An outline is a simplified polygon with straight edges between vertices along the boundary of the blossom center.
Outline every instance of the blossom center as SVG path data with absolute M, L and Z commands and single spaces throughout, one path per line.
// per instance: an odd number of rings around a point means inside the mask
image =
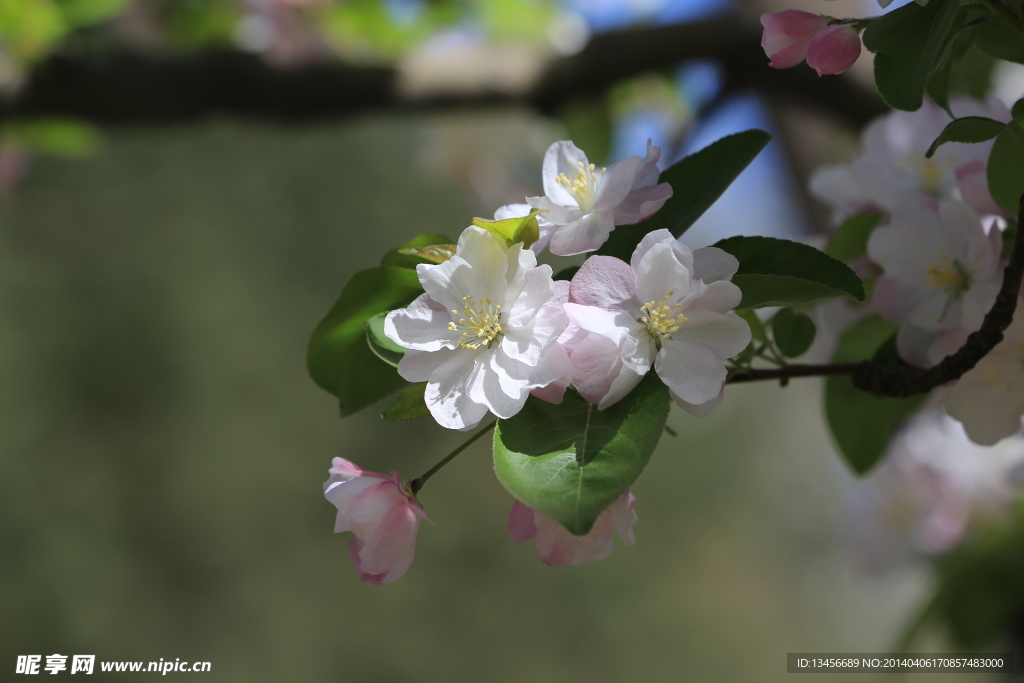
M 674 309 L 681 307 L 681 303 L 676 303 L 671 307 L 666 303 L 675 291 L 671 291 L 662 297 L 662 301 L 652 301 L 645 304 L 641 307 L 642 316 L 637 320 L 645 325 L 650 336 L 657 341 L 661 339 L 671 339 L 671 335 L 677 331 L 680 327 L 688 322 L 688 318 L 681 313 L 672 315 Z
M 576 200 L 581 211 L 589 211 L 592 207 L 596 196 L 599 176 L 593 163 L 586 165 L 581 161 L 577 161 L 578 171 L 571 179 L 564 173 L 559 173 L 554 180 L 563 186 Z M 599 174 L 603 176 L 607 169 L 602 167 Z
M 970 277 L 958 260 L 951 261 L 946 259 L 932 265 L 924 272 L 927 278 L 925 286 L 931 288 L 941 288 L 949 290 L 956 295 L 970 288 Z
M 487 347 L 496 339 L 502 335 L 501 315 L 501 305 L 495 304 L 488 298 L 476 302 L 471 294 L 462 298 L 464 309 L 457 323 L 453 321 L 448 324 L 448 331 L 461 331 L 459 347 L 475 350 L 482 346 Z M 452 315 L 459 315 L 458 309 L 451 309 Z
M 930 193 L 937 193 L 941 191 L 941 182 L 946 173 L 955 163 L 955 159 L 950 158 L 949 154 L 944 154 L 944 150 L 940 150 L 932 158 L 926 158 L 918 153 L 913 154 L 905 160 L 905 167 L 913 173 L 917 175 L 924 190 Z

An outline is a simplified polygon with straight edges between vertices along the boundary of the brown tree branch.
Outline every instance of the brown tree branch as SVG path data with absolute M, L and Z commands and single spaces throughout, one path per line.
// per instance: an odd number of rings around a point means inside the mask
M 756 369 L 737 373 L 728 379 L 726 383 L 739 383 L 755 381 L 850 374 L 854 385 L 860 389 L 884 396 L 901 398 L 924 393 L 961 377 L 972 369 L 1002 341 L 1004 332 L 1012 322 L 1017 305 L 1024 273 L 1024 240 L 1021 236 L 1021 228 L 1024 224 L 1024 194 L 1019 201 L 1018 227 L 1011 256 L 1003 274 L 1003 280 L 995 302 L 985 317 L 979 330 L 970 334 L 963 346 L 931 368 L 923 369 L 905 364 L 884 364 L 871 361 L 863 361 L 858 363 L 826 365 L 795 365 L 774 369 Z
M 667 69 L 690 59 L 711 59 L 722 66 L 727 91 L 761 90 L 826 111 L 858 128 L 887 109 L 877 94 L 845 76 L 820 78 L 805 66 L 784 70 L 770 69 L 760 45 L 760 29 L 730 16 L 693 23 L 625 30 L 597 35 L 580 54 L 553 60 L 525 93 L 494 90 L 470 94 L 440 93 L 425 97 L 408 97 L 398 92 L 398 71 L 390 67 L 362 67 L 331 63 L 288 69 L 274 67 L 257 56 L 235 52 L 216 51 L 178 58 L 120 54 L 100 58 L 55 54 L 33 71 L 24 86 L 15 96 L 0 101 L 0 119 L 61 116 L 78 118 L 101 124 L 161 124 L 185 122 L 215 115 L 231 115 L 291 123 L 339 119 L 374 112 L 425 112 L 441 110 L 525 106 L 548 115 L 574 99 L 602 94 L 616 82 L 647 72 Z

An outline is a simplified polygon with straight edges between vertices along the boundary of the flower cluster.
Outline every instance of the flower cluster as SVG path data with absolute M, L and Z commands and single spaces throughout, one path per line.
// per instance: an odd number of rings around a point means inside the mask
M 858 28 L 855 23 L 793 9 L 761 15 L 761 23 L 764 28 L 761 45 L 770 60 L 769 66 L 779 69 L 793 67 L 804 61 L 816 71 L 819 76 L 841 74 L 850 68 L 857 60 L 861 51 L 861 42 Z
M 925 154 L 951 118 L 934 104 L 927 103 L 917 112 L 894 112 L 871 123 L 862 135 L 862 154 L 848 164 L 819 168 L 811 178 L 811 192 L 834 207 L 837 221 L 865 212 L 881 213 L 883 223 L 870 234 L 866 253 L 878 274 L 873 293 L 873 308 L 883 317 L 900 325 L 895 343 L 902 359 L 913 366 L 932 367 L 964 345 L 970 333 L 977 331 L 995 301 L 1003 279 L 1003 235 L 1006 214 L 990 196 L 985 175 L 992 142 L 943 144 L 930 157 Z M 944 401 L 947 413 L 962 423 L 968 437 L 977 444 L 990 445 L 1019 432 L 1024 411 L 1024 385 L 1016 381 L 1024 354 L 1024 330 L 1020 309 L 1001 344 L 951 387 Z M 994 99 L 984 103 L 954 98 L 950 109 L 959 117 L 978 116 L 1004 122 L 1011 118 L 1006 106 Z
M 532 244 L 509 244 L 485 227 L 469 226 L 461 234 L 453 256 L 440 263 L 417 265 L 417 277 L 425 292 L 405 308 L 390 311 L 384 322 L 384 335 L 404 349 L 397 372 L 409 382 L 425 382 L 424 403 L 436 422 L 449 429 L 470 430 L 489 413 L 506 420 L 522 410 L 529 396 L 559 404 L 570 386 L 600 411 L 624 399 L 652 368 L 680 406 L 704 416 L 721 400 L 726 376 L 725 360 L 741 352 L 752 339 L 747 323 L 731 311 L 741 302 L 741 290 L 729 281 L 739 266 L 735 258 L 718 248 L 690 250 L 665 229 L 651 232 L 638 244 L 629 263 L 610 256 L 590 256 L 570 282 L 553 279 L 551 267 L 537 264 L 537 254 L 546 246 L 557 255 L 576 255 L 597 250 L 617 226 L 642 222 L 661 208 L 673 192 L 667 183 L 658 183 L 660 150 L 649 143 L 645 157 L 636 156 L 599 169 L 571 141 L 559 141 L 550 146 L 543 161 L 544 195 L 498 209 L 496 219 L 515 218 L 539 208 L 539 238 Z M 409 568 L 420 519 L 429 521 L 416 499 L 415 488 L 397 477 L 365 471 L 338 457 L 324 491 L 338 510 L 336 532 L 353 531 L 350 551 L 361 579 L 377 584 L 395 581 Z M 508 531 L 517 543 L 536 538 L 538 556 L 552 567 L 604 558 L 611 551 L 613 531 L 632 546 L 635 499 L 628 491 L 602 512 L 586 535 L 575 536 L 553 519 L 517 501 L 509 514 Z

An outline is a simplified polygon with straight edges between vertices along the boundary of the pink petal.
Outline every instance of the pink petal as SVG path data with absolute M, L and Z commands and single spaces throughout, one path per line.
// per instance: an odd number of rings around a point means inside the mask
M 816 70 L 819 76 L 840 74 L 846 71 L 855 63 L 861 52 L 861 41 L 859 33 L 849 25 L 834 25 L 821 30 L 810 42 L 807 53 L 807 64 Z
M 769 66 L 780 69 L 795 66 L 805 59 L 811 41 L 817 33 L 827 26 L 829 18 L 797 10 L 790 9 L 781 12 L 761 15 L 761 22 L 764 28 L 761 45 L 770 60 Z
M 507 528 L 511 537 L 514 542 L 521 543 L 529 540 L 535 537 L 537 530 L 534 520 L 534 511 L 520 501 L 516 500 L 509 512 L 507 522 Z
M 594 306 L 617 306 L 634 299 L 636 295 L 636 277 L 631 267 L 620 259 L 608 256 L 591 256 L 582 266 L 573 278 L 570 287 L 570 300 L 579 304 Z

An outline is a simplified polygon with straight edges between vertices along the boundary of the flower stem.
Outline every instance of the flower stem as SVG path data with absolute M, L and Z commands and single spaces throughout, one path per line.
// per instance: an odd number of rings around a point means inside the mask
M 497 420 L 483 428 L 454 450 L 429 470 L 418 478 L 414 479 L 409 482 L 409 487 L 414 495 L 421 489 L 427 480 L 463 451 L 488 432 L 495 427 Z

